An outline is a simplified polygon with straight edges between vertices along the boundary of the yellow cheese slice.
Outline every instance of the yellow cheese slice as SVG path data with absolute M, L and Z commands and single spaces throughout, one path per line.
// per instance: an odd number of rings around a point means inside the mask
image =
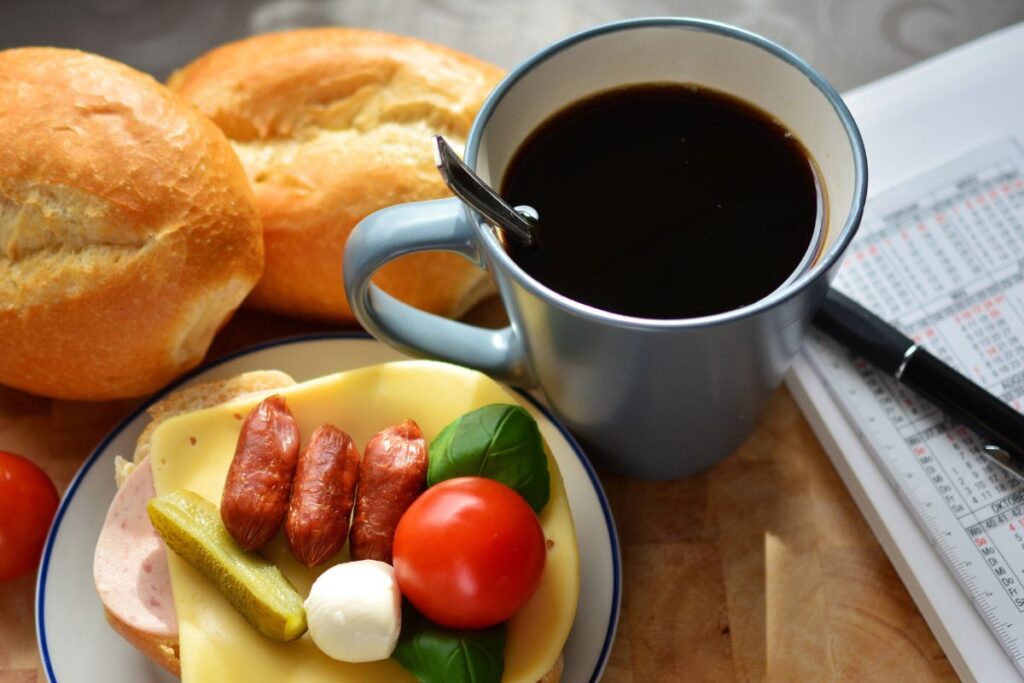
M 408 361 L 378 365 L 328 376 L 280 390 L 295 416 L 304 442 L 317 426 L 328 422 L 349 433 L 361 449 L 376 432 L 409 418 L 417 421 L 429 443 L 448 423 L 464 413 L 490 403 L 519 403 L 515 397 L 483 374 L 446 364 L 424 361 Z M 184 683 L 237 681 L 279 683 L 322 681 L 336 683 L 414 683 L 414 678 L 393 660 L 349 665 L 329 659 L 316 648 L 308 634 L 289 644 L 276 643 L 259 634 L 229 604 L 214 587 L 173 553 L 169 553 L 170 574 L 180 629 L 180 656 Z M 574 619 L 578 597 L 578 555 L 574 527 L 562 479 L 554 459 L 548 451 L 552 498 L 539 517 L 550 547 L 539 590 L 509 623 L 503 682 L 535 683 L 552 667 L 562 649 Z M 191 490 L 218 504 L 242 421 L 257 401 L 249 398 L 166 420 L 153 434 L 151 456 L 157 495 L 181 488 Z M 292 560 L 280 534 L 263 552 L 274 560 L 305 598 L 316 575 L 335 563 L 347 559 L 347 546 L 332 560 L 316 570 L 308 570 Z

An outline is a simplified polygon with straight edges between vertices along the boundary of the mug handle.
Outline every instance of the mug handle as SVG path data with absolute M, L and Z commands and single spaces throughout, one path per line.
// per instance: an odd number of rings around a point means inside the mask
M 503 381 L 522 386 L 534 385 L 521 340 L 512 325 L 496 331 L 455 321 L 417 309 L 396 299 L 373 284 L 370 279 L 378 269 L 395 258 L 420 251 L 447 251 L 459 254 L 479 267 L 484 267 L 473 228 L 469 225 L 464 205 L 456 198 L 404 204 L 379 210 L 361 221 L 348 238 L 343 264 L 344 282 L 350 305 L 358 321 L 375 337 L 408 354 L 446 361 L 474 368 Z

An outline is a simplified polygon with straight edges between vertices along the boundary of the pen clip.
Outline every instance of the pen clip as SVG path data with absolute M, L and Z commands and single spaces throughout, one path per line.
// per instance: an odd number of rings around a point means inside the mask
M 1005 469 L 1019 477 L 1024 478 L 1024 467 L 1014 459 L 1010 455 L 1005 449 L 994 444 L 986 444 L 982 449 L 985 454 L 994 461 Z

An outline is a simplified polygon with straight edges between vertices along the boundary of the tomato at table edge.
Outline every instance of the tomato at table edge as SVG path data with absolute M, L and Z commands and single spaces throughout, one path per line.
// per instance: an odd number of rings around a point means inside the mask
M 59 503 L 59 494 L 54 484 L 44 470 L 26 457 L 0 450 L 0 528 L 6 523 L 12 523 L 13 534 L 0 533 L 0 581 L 14 580 L 29 574 L 37 569 L 48 532 Z
M 537 591 L 546 563 L 547 547 L 544 533 L 537 515 L 521 495 L 503 483 L 485 477 L 467 476 L 442 481 L 423 492 L 403 514 L 396 529 L 393 548 L 393 564 L 401 593 L 427 618 L 440 625 L 460 629 L 485 628 L 504 621 L 514 615 Z M 479 544 L 479 531 L 473 526 L 499 524 L 500 537 Z M 462 565 L 460 588 L 451 584 L 456 563 Z

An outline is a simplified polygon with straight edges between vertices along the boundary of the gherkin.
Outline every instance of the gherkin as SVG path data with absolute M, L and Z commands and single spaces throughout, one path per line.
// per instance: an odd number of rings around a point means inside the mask
M 192 491 L 178 490 L 150 500 L 147 507 L 151 523 L 169 548 L 211 582 L 252 626 L 271 639 L 286 642 L 299 638 L 308 629 L 302 597 L 276 566 L 261 555 L 241 549 L 228 532 L 215 505 Z

